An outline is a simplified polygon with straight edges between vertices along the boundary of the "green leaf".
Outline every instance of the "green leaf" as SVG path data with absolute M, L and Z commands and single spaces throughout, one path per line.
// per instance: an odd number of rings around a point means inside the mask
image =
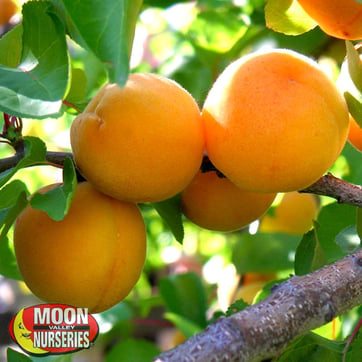
M 51 13 L 50 2 L 46 1 L 31 1 L 23 5 L 23 45 L 21 62 L 16 69 L 6 66 L 0 66 L 0 110 L 15 116 L 41 118 L 58 115 L 62 104 L 62 100 L 68 88 L 69 68 L 68 55 L 64 27 L 56 15 Z M 11 48 L 6 51 L 12 52 Z
M 121 86 L 125 85 L 129 72 L 129 62 L 132 46 L 135 27 L 139 11 L 142 4 L 142 0 L 101 0 L 85 1 L 61 0 L 62 7 L 65 11 L 68 28 L 73 39 L 85 48 L 93 52 L 103 63 L 108 70 L 110 82 L 117 83 Z
M 346 41 L 347 58 L 348 68 L 349 74 L 354 84 L 359 91 L 362 92 L 362 63 L 358 52 L 355 48 L 352 42 L 348 41 Z
M 356 336 L 354 338 L 351 344 L 348 349 L 348 351 L 346 355 L 346 362 L 353 362 L 357 361 L 361 358 L 362 352 L 362 329 L 360 329 Z
M 11 348 L 7 348 L 7 361 L 10 362 L 32 362 L 32 359 L 29 357 Z
M 267 0 L 265 8 L 265 18 L 267 27 L 277 32 L 283 33 L 287 35 L 299 35 L 315 28 L 317 24 L 303 9 L 297 1 L 293 0 Z
M 151 362 L 159 353 L 160 355 L 160 351 L 155 345 L 155 344 L 145 340 L 135 339 L 128 339 L 118 343 L 110 350 L 105 359 L 105 362 L 116 362 L 120 361 L 125 362 Z
M 293 269 L 293 256 L 300 240 L 299 236 L 288 235 L 275 233 L 271 234 L 265 233 L 258 233 L 254 235 L 243 233 L 238 240 L 234 247 L 232 258 L 232 260 L 239 274 L 244 274 L 248 272 L 265 273 L 269 273 L 281 270 Z
M 356 222 L 356 207 L 345 204 L 339 204 L 335 202 L 334 203 L 324 206 L 319 213 L 317 221 L 320 226 L 317 230 L 318 240 L 323 251 L 327 258 L 329 263 L 333 262 L 345 256 L 346 254 L 336 242 L 336 238 L 340 232 L 350 226 L 354 226 Z
M 70 103 L 75 103 L 79 102 L 84 101 L 86 94 L 86 86 L 87 80 L 86 75 L 83 69 L 77 68 L 73 68 L 71 74 L 71 82 L 70 89 L 66 97 L 66 101 Z
M 344 92 L 344 97 L 347 103 L 348 107 L 348 109 L 350 113 L 360 127 L 362 127 L 362 103 L 357 99 L 349 92 Z
M 152 203 L 152 205 L 161 217 L 166 223 L 170 229 L 173 234 L 175 238 L 178 242 L 182 243 L 184 236 L 184 230 L 182 220 L 181 204 L 181 200 L 180 195 L 174 197 L 160 202 Z
M 36 137 L 27 136 L 23 137 L 25 148 L 25 152 L 24 156 L 18 163 L 15 167 L 5 171 L 0 174 L 0 188 L 13 177 L 17 171 L 23 168 L 35 165 L 36 164 L 41 163 L 46 161 L 45 154 L 46 156 L 46 147 L 44 142 L 40 139 Z
M 175 327 L 181 331 L 183 335 L 187 338 L 194 336 L 194 335 L 203 331 L 203 328 L 193 322 L 182 316 L 178 314 L 172 313 L 165 313 L 164 317 L 168 320 L 173 323 Z
M 0 64 L 5 66 L 14 68 L 20 63 L 22 50 L 22 42 L 23 28 L 22 24 L 19 24 L 0 38 Z
M 12 182 L 3 187 L 0 191 L 0 209 L 2 209 L 13 206 L 16 202 L 20 193 L 24 191 L 29 195 L 29 193 L 26 186 L 22 181 L 18 180 L 13 180 Z
M 66 158 L 64 162 L 63 171 L 63 183 L 59 186 L 52 189 L 44 193 L 36 193 L 32 198 L 30 202 L 32 207 L 35 209 L 41 210 L 47 213 L 52 219 L 56 221 L 60 221 L 64 219 L 68 212 L 73 198 L 75 193 L 77 184 L 76 175 L 74 167 L 73 162 L 70 158 Z
M 5 238 L 0 241 L 0 274 L 5 277 L 17 280 L 22 280 L 22 277 L 18 268 L 17 262 L 13 248 L 13 245 L 6 236 Z
M 318 236 L 316 229 L 320 228 L 317 223 L 314 224 L 314 229 L 310 231 L 304 235 L 301 242 L 298 246 L 296 252 L 295 258 L 295 262 L 294 266 L 296 275 L 304 275 L 318 269 L 327 263 L 327 258 L 319 242 Z
M 234 45 L 246 32 L 248 27 L 241 18 L 239 11 L 229 10 L 228 11 L 222 10 L 214 10 L 212 11 L 206 11 L 199 13 L 191 25 L 186 35 L 194 45 L 201 48 L 220 53 L 227 53 Z
M 348 142 L 347 142 L 343 150 L 342 155 L 346 160 L 348 164 L 348 173 L 347 173 L 342 177 L 347 181 L 353 183 L 358 184 L 361 182 L 362 178 L 362 167 L 359 166 L 362 164 L 362 152 L 360 152 Z
M 0 217 L 1 224 L 0 225 L 1 232 L 0 237 L 0 242 L 7 234 L 10 228 L 13 224 L 15 221 L 17 217 L 25 208 L 28 204 L 27 192 L 23 191 L 19 193 L 19 194 L 16 201 L 12 206 L 5 209 L 1 210 Z
M 314 333 L 310 332 L 308 334 L 297 339 L 288 346 L 282 355 L 278 357 L 278 362 L 299 362 L 303 361 L 314 362 L 326 361 L 331 362 L 340 362 L 342 359 L 342 355 L 344 346 L 344 342 L 333 341 L 322 337 Z
M 206 314 L 207 306 L 206 293 L 203 285 L 199 277 L 195 273 L 189 272 L 190 273 L 178 274 L 169 276 L 160 279 L 159 286 L 160 293 L 166 304 L 168 311 L 181 316 L 203 328 L 206 326 Z

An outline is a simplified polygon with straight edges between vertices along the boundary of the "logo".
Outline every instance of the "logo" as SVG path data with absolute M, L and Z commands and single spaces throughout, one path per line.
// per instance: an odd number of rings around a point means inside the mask
M 42 304 L 21 309 L 12 319 L 9 325 L 9 331 L 12 338 L 24 351 L 32 355 L 40 357 L 52 354 L 60 354 L 72 352 L 91 347 L 98 335 L 99 330 L 97 322 L 92 315 L 88 314 L 88 308 L 77 308 L 72 306 L 61 304 Z

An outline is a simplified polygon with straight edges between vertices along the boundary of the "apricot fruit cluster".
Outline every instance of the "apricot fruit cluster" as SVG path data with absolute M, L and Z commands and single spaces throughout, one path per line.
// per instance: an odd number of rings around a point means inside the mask
M 221 231 L 237 230 L 262 217 L 271 205 L 277 193 L 299 190 L 312 184 L 333 164 L 346 142 L 349 126 L 347 106 L 333 83 L 311 60 L 294 52 L 285 50 L 274 50 L 267 52 L 247 55 L 229 65 L 215 82 L 206 99 L 201 111 L 193 97 L 177 83 L 162 76 L 145 73 L 131 74 L 124 87 L 109 83 L 101 88 L 82 113 L 75 118 L 70 130 L 70 138 L 76 166 L 87 181 L 79 184 L 69 212 L 62 221 L 54 221 L 45 213 L 28 206 L 20 215 L 15 223 L 14 236 L 15 251 L 19 267 L 25 281 L 35 295 L 48 302 L 64 303 L 87 308 L 92 312 L 99 312 L 109 308 L 126 297 L 138 280 L 145 260 L 146 248 L 145 225 L 137 203 L 160 202 L 181 193 L 182 210 L 186 217 L 201 227 Z M 200 171 L 205 152 L 215 168 L 204 173 Z

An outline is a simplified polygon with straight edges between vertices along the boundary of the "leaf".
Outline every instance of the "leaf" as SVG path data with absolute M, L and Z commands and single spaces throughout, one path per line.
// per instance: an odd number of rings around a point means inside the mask
M 283 33 L 287 35 L 299 35 L 315 28 L 317 24 L 303 9 L 297 1 L 293 0 L 268 0 L 265 7 L 265 18 L 267 27 L 277 32 Z
M 117 344 L 108 352 L 104 362 L 116 362 L 120 361 L 125 362 L 149 362 L 153 360 L 161 351 L 155 346 L 155 344 L 145 340 L 135 339 L 129 339 L 121 341 Z
M 18 163 L 14 168 L 5 171 L 0 174 L 0 188 L 14 176 L 16 172 L 22 168 L 28 167 L 45 161 L 46 149 L 45 143 L 40 139 L 36 137 L 27 136 L 23 138 L 25 148 L 25 152 L 24 156 Z
M 362 329 L 360 329 L 356 336 L 354 338 L 350 346 L 349 347 L 346 357 L 346 362 L 353 362 L 357 361 L 361 358 L 362 352 Z
M 204 11 L 198 14 L 196 18 L 191 25 L 186 35 L 190 39 L 192 43 L 201 48 L 220 53 L 227 53 L 234 45 L 246 32 L 248 27 L 247 26 L 240 16 L 240 12 L 236 12 L 232 10 L 224 11 L 226 10 L 214 10 L 212 11 Z
M 298 246 L 296 251 L 295 260 L 294 266 L 296 275 L 304 275 L 309 273 L 318 269 L 327 263 L 327 258 L 319 242 L 318 236 L 316 229 L 320 228 L 316 222 L 313 229 L 304 235 L 301 242 Z
M 12 244 L 6 236 L 4 239 L 0 241 L 0 274 L 5 277 L 17 280 L 23 280 L 18 267 L 16 259 Z
M 182 220 L 181 204 L 181 200 L 180 195 L 174 197 L 160 202 L 152 203 L 152 205 L 161 217 L 166 223 L 170 229 L 173 234 L 175 238 L 178 242 L 182 243 L 184 236 L 184 230 Z
M 203 328 L 184 317 L 178 314 L 172 313 L 165 313 L 165 318 L 174 324 L 177 329 L 179 329 L 186 338 L 189 338 L 193 336 L 198 333 L 202 332 Z
M 359 91 L 362 92 L 362 63 L 358 52 L 355 48 L 352 42 L 346 40 L 347 60 L 349 74 L 354 84 Z
M 317 221 L 320 226 L 317 230 L 318 240 L 323 251 L 327 258 L 329 263 L 333 262 L 345 256 L 346 254 L 336 242 L 337 235 L 343 230 L 350 226 L 354 226 L 356 221 L 356 208 L 353 206 L 345 204 L 339 204 L 336 201 L 322 208 L 318 216 Z
M 24 191 L 29 195 L 29 193 L 26 186 L 22 181 L 19 180 L 15 180 L 3 187 L 0 191 L 0 209 L 6 208 L 14 205 L 20 193 Z
M 161 278 L 159 282 L 159 288 L 161 296 L 165 302 L 168 310 L 170 312 L 181 316 L 203 328 L 206 326 L 206 312 L 207 308 L 206 293 L 203 285 L 199 277 L 195 273 L 189 272 L 188 273 L 172 275 L 167 277 Z
M 71 74 L 71 83 L 69 91 L 66 97 L 66 101 L 70 103 L 75 103 L 80 102 L 84 100 L 86 95 L 86 87 L 87 79 L 84 70 L 79 68 L 73 68 Z
M 10 362 L 32 362 L 32 359 L 29 357 L 11 348 L 7 348 L 7 361 Z
M 62 100 L 68 88 L 69 68 L 68 55 L 64 27 L 56 15 L 50 13 L 50 2 L 46 1 L 37 2 L 31 1 L 23 5 L 23 45 L 21 62 L 16 69 L 8 66 L 0 66 L 0 110 L 15 116 L 41 118 L 58 115 L 62 104 Z M 6 51 L 12 52 L 11 48 Z
M 70 158 L 66 158 L 64 162 L 63 171 L 63 183 L 59 186 L 54 188 L 44 193 L 35 193 L 30 202 L 32 207 L 35 209 L 41 210 L 47 213 L 52 219 L 56 221 L 60 221 L 64 219 L 68 212 L 73 198 L 76 190 L 77 181 L 74 166 L 72 161 Z
M 0 38 L 0 64 L 9 67 L 16 67 L 20 63 L 22 50 L 22 42 L 23 28 L 22 24 L 19 24 Z M 8 50 L 11 49 L 11 51 Z
M 333 362 L 340 362 L 342 359 L 342 355 L 344 346 L 344 342 L 333 341 L 322 337 L 314 333 L 310 332 L 308 334 L 297 339 L 289 345 L 281 356 L 276 360 L 279 362 L 299 362 L 303 361 L 314 362 L 326 361 Z
M 232 260 L 239 274 L 244 274 L 248 272 L 265 273 L 269 273 L 281 270 L 293 269 L 293 256 L 300 240 L 299 236 L 290 235 L 275 233 L 271 234 L 265 233 L 258 233 L 254 235 L 243 233 L 233 248 Z
M 360 127 L 362 127 L 362 103 L 357 99 L 349 92 L 344 92 L 344 97 L 347 103 L 348 107 L 348 109 L 350 113 Z
M 1 242 L 3 238 L 7 235 L 8 231 L 15 221 L 17 217 L 25 208 L 28 204 L 27 192 L 23 191 L 19 193 L 19 194 L 16 201 L 12 206 L 2 210 L 1 211 L 0 215 L 1 221 L 0 227 L 1 231 L 0 238 L 0 242 Z
M 142 4 L 142 0 L 101 0 L 85 1 L 63 0 L 58 2 L 58 8 L 61 7 L 66 13 L 66 19 L 69 31 L 73 39 L 85 48 L 93 52 L 103 63 L 107 69 L 109 74 L 110 82 L 117 83 L 121 86 L 125 85 L 129 72 L 129 60 L 131 52 L 135 27 L 139 11 Z

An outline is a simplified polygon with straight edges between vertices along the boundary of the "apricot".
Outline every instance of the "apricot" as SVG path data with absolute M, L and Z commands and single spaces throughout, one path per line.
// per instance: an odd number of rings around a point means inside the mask
M 362 129 L 351 115 L 350 116 L 350 127 L 348 136 L 348 140 L 355 148 L 361 152 L 362 152 Z
M 88 105 L 83 113 L 74 119 L 70 132 L 71 144 L 76 163 L 84 177 L 98 189 L 108 195 L 121 200 L 137 202 L 156 202 L 172 197 L 183 190 L 192 179 L 200 167 L 203 155 L 204 141 L 200 111 L 198 105 L 190 94 L 175 82 L 164 77 L 153 74 L 132 73 L 123 89 L 115 84 L 107 84 L 95 96 Z
M 25 282 L 34 295 L 49 303 L 62 303 L 80 307 L 89 308 L 89 313 L 96 313 L 106 310 L 119 302 L 127 296 L 138 280 L 144 264 L 146 248 L 146 237 L 144 221 L 136 204 L 118 201 L 99 192 L 88 182 L 79 183 L 68 214 L 62 221 L 54 221 L 44 212 L 28 206 L 17 218 L 14 229 L 14 240 L 15 252 L 20 272 Z M 55 185 L 40 190 L 42 193 Z
M 354 0 L 331 0 L 327 1 L 323 0 L 297 0 L 310 17 L 314 19 L 325 33 L 336 38 L 352 40 L 357 40 L 362 38 L 362 4 Z
M 284 195 L 279 205 L 275 207 L 274 215 L 266 215 L 262 218 L 259 230 L 265 232 L 278 232 L 299 235 L 307 232 L 313 227 L 313 222 L 316 218 L 319 210 L 319 205 L 316 196 L 311 194 L 303 194 L 296 192 L 291 192 Z
M 204 123 L 207 153 L 212 163 L 232 182 L 242 189 L 252 192 L 287 192 L 302 189 L 317 181 L 334 162 L 342 150 L 347 138 L 349 123 L 346 103 L 334 84 L 320 68 L 310 59 L 293 51 L 276 49 L 271 51 L 254 53 L 242 57 L 229 65 L 218 78 L 206 98 L 202 112 L 202 118 Z
M 182 207 L 182 211 L 187 218 L 198 226 L 211 230 L 228 232 L 240 229 L 248 225 L 263 215 L 272 203 L 276 194 L 266 194 L 246 192 L 236 186 L 227 179 L 219 177 L 215 171 L 211 171 L 203 173 L 200 170 L 195 177 L 185 190 L 181 193 Z
M 11 0 L 0 0 L 0 26 L 8 23 L 10 19 L 14 16 L 17 11 L 17 6 L 15 2 Z

